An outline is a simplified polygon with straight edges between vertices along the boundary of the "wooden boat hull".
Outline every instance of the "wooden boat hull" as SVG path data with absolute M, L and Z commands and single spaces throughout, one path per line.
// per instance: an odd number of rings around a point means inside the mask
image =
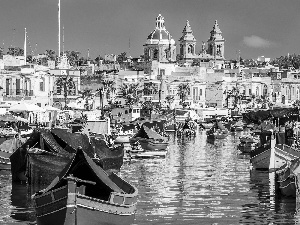
M 155 158 L 165 158 L 167 154 L 167 150 L 157 150 L 159 151 L 155 150 L 157 151 L 146 151 L 134 154 L 132 154 L 132 158 L 137 158 L 135 159 L 141 158 L 139 159 Z
M 131 135 L 119 135 L 115 138 L 114 142 L 117 143 L 128 143 L 131 141 L 129 140 L 131 137 Z
M 287 196 L 296 197 L 296 180 L 295 176 L 291 171 L 288 165 L 285 165 L 285 167 L 283 169 L 276 171 L 276 175 L 277 189 L 282 195 Z
M 207 135 L 207 138 L 210 139 L 224 139 L 229 135 L 226 133 L 224 134 L 211 134 Z
M 149 141 L 147 146 L 146 147 L 147 149 L 146 150 L 154 151 L 159 150 L 166 150 L 169 144 L 168 142 L 157 142 Z
M 104 210 L 106 209 L 95 208 L 91 208 L 91 206 L 84 205 L 78 200 L 76 208 L 69 205 L 59 208 L 49 204 L 49 207 L 54 207 L 57 211 L 48 214 L 37 218 L 37 225 L 72 225 L 76 224 L 93 225 L 128 225 L 134 223 L 135 214 L 123 215 L 118 215 Z M 110 208 L 105 206 L 107 210 Z M 62 206 L 64 204 L 61 202 Z
M 271 153 L 271 148 L 265 149 L 262 145 L 262 152 L 260 152 L 257 154 L 253 156 L 251 156 L 250 161 L 254 169 L 260 169 L 267 170 L 269 169 Z M 257 150 L 253 150 L 251 153 L 254 151 L 256 151 Z
M 73 193 L 73 197 L 70 192 L 66 199 L 65 195 L 68 190 L 63 190 L 62 188 L 61 192 L 52 192 L 53 194 L 52 200 L 48 195 L 43 198 L 36 200 L 36 220 L 38 225 L 72 225 L 76 224 L 93 225 L 124 225 L 131 224 L 134 222 L 135 214 L 135 206 L 133 207 L 121 206 L 107 202 L 88 198 L 82 195 Z M 43 203 L 45 205 L 38 206 Z M 74 201 L 74 194 L 76 199 Z
M 134 145 L 134 143 L 138 141 L 139 142 L 142 149 L 147 150 L 155 151 L 156 150 L 164 150 L 168 147 L 169 143 L 167 142 L 158 142 L 147 139 L 141 138 L 132 138 L 130 141 L 131 144 Z
M 77 225 L 81 224 L 88 225 L 129 225 L 134 222 L 136 207 L 138 190 L 134 186 L 129 184 L 116 174 L 106 172 L 93 161 L 81 148 L 77 152 L 69 163 L 51 183 L 48 187 L 35 193 L 32 197 L 36 214 L 36 220 L 38 225 Z

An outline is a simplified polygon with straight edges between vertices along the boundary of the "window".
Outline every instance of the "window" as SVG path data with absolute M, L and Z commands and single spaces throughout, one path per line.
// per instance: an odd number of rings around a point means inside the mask
M 40 82 L 40 91 L 45 91 L 44 82 L 42 79 Z
M 200 96 L 202 96 L 202 89 L 200 89 Z
M 250 88 L 249 91 L 249 95 L 252 95 L 252 92 Z
M 21 94 L 20 85 L 20 79 L 16 79 L 16 95 L 20 95 Z

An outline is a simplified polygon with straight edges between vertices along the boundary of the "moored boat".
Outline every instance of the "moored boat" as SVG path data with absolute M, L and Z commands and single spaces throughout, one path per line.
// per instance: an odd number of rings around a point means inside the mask
M 47 188 L 36 193 L 33 196 L 34 205 L 36 213 L 36 220 L 38 225 L 51 225 L 55 224 L 62 225 L 72 225 L 76 224 L 93 225 L 102 225 L 106 224 L 117 225 L 128 225 L 133 223 L 135 215 L 138 190 L 132 185 L 125 181 L 114 173 L 107 173 L 100 167 L 79 147 L 74 156 L 61 172 L 52 182 Z
M 43 130 L 45 129 L 36 129 L 28 140 L 10 156 L 12 179 L 14 181 L 19 181 L 31 183 L 49 184 L 64 167 L 74 154 L 79 146 L 83 146 L 86 153 L 100 166 L 106 171 L 112 170 L 113 171 L 119 171 L 123 163 L 124 149 L 124 144 L 109 146 L 105 140 L 99 139 L 96 137 L 88 137 L 87 135 L 79 133 L 70 133 L 61 129 Z
M 168 146 L 169 145 L 168 141 L 166 137 L 164 137 L 157 132 L 143 125 L 140 129 L 130 140 L 131 145 L 135 143 L 138 140 L 141 146 L 144 150 L 165 150 Z
M 216 121 L 213 127 L 206 132 L 207 138 L 210 139 L 225 139 L 229 134 L 229 133 L 228 129 L 225 128 L 221 121 Z
M 271 150 L 271 141 L 273 146 L 274 144 L 275 146 L 275 139 L 272 139 L 272 132 L 268 131 L 270 132 L 264 132 L 260 133 L 260 142 L 254 150 L 250 151 L 250 162 L 252 166 L 254 169 L 258 169 L 269 170 L 270 166 Z
M 240 142 L 237 147 L 242 153 L 250 153 L 250 151 L 254 150 L 256 148 L 257 144 L 259 141 L 260 140 L 256 140 L 258 139 L 252 135 L 247 135 L 249 136 L 242 136 L 238 139 L 240 139 Z

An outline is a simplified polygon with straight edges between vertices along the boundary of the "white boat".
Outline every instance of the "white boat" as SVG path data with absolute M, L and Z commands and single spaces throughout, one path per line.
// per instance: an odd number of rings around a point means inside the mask
M 143 152 L 137 153 L 132 157 L 137 158 L 145 158 L 143 159 L 148 158 L 165 158 L 167 154 L 168 151 L 166 150 L 160 150 L 150 151 L 148 150 Z

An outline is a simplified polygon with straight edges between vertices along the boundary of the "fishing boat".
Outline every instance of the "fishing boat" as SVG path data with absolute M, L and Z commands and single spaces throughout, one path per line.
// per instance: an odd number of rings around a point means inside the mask
M 256 137 L 252 135 L 247 135 L 249 136 L 242 136 L 238 139 L 240 139 L 240 142 L 237 147 L 242 153 L 250 153 L 250 151 L 254 150 L 256 148 L 257 144 L 259 141 Z
M 135 187 L 124 180 L 114 173 L 107 173 L 100 167 L 79 147 L 75 155 L 56 178 L 52 182 L 48 187 L 35 193 L 32 197 L 36 214 L 37 225 L 51 225 L 55 224 L 62 225 L 72 225 L 76 224 L 93 225 L 105 224 L 116 225 L 128 225 L 133 223 L 135 215 L 138 191 Z
M 243 131 L 244 129 L 244 123 L 240 120 L 236 121 L 235 123 L 231 124 L 231 131 Z
M 114 143 L 127 143 L 131 142 L 128 140 L 134 135 L 131 133 L 118 132 L 116 135 L 115 140 L 114 138 Z
M 138 140 L 141 145 L 141 147 L 145 150 L 166 150 L 166 149 L 168 146 L 169 145 L 167 137 L 164 137 L 157 132 L 152 129 L 151 129 L 144 125 L 142 125 L 139 131 L 131 138 L 130 139 L 130 143 L 132 144 L 136 142 Z
M 273 133 L 271 131 L 267 131 L 259 133 L 260 141 L 257 145 L 257 146 L 254 150 L 250 151 L 250 162 L 253 168 L 256 169 L 268 170 L 270 167 L 271 150 L 271 146 L 275 146 L 275 140 L 276 139 L 272 138 Z
M 10 156 L 12 179 L 14 181 L 26 182 L 32 184 L 38 183 L 41 184 L 49 184 L 58 174 L 70 160 L 79 146 L 83 146 L 86 153 L 90 157 L 100 166 L 106 171 L 119 171 L 123 163 L 124 149 L 124 145 L 121 144 L 109 146 L 105 140 L 79 133 L 70 133 L 63 129 L 58 129 L 56 128 L 51 130 L 43 129 L 36 129 L 28 140 Z
M 206 132 L 207 138 L 208 139 L 225 139 L 229 134 L 229 133 L 228 129 L 225 128 L 221 121 L 216 121 L 213 127 Z
M 168 151 L 166 150 L 156 150 L 152 151 L 146 150 L 148 151 L 145 151 L 134 154 L 133 158 L 140 159 L 159 158 L 165 158 L 167 154 Z
M 196 131 L 197 123 L 190 119 L 188 119 L 183 123 L 179 123 L 177 130 L 177 136 L 182 137 L 189 137 L 196 136 Z

